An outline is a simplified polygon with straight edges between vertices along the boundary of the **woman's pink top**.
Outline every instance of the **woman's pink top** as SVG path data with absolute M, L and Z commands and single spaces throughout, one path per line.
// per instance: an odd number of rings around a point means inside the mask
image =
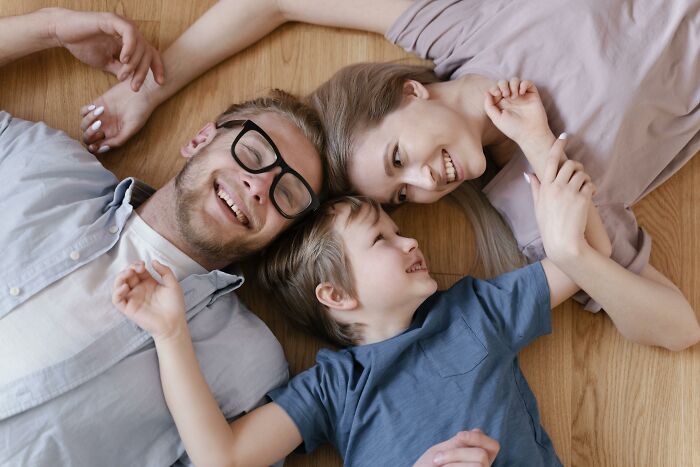
M 444 0 L 418 1 L 402 14 L 386 35 L 389 40 L 420 56 L 434 61 L 436 74 L 444 79 L 455 79 L 470 74 L 479 74 L 496 80 L 516 77 L 532 80 L 540 90 L 552 130 L 557 134 L 564 131 L 571 135 L 566 151 L 569 158 L 582 162 L 598 188 L 595 200 L 613 244 L 613 260 L 637 273 L 649 262 L 651 237 L 638 226 L 630 206 L 667 179 L 700 150 L 700 2 L 685 0 L 664 1 L 652 0 Z M 531 192 L 521 173 L 532 169 L 520 150 L 484 188 L 485 195 L 508 222 L 523 253 L 532 261 L 542 259 L 544 251 L 533 211 Z M 587 308 L 596 311 L 601 307 L 590 301 Z

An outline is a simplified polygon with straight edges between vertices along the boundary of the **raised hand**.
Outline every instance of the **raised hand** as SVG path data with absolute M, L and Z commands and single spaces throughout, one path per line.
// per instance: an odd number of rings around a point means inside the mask
M 122 81 L 130 77 L 131 88 L 135 91 L 139 90 L 151 68 L 155 79 L 159 84 L 165 83 L 164 67 L 159 53 L 141 34 L 136 26 L 129 21 L 113 13 L 75 11 L 61 8 L 46 9 L 50 16 L 50 30 L 57 43 L 67 49 L 79 60 L 89 65 L 112 73 Z
M 529 145 L 535 142 L 544 140 L 551 144 L 553 136 L 549 127 L 546 113 L 536 86 L 530 81 L 522 81 L 518 78 L 513 78 L 509 81 L 501 80 L 497 85 L 485 92 L 484 106 L 488 116 L 499 130 L 522 147 Z
M 120 273 L 114 281 L 112 302 L 124 315 L 150 334 L 155 339 L 166 339 L 175 335 L 186 325 L 184 296 L 181 288 L 171 269 L 154 259 L 152 265 L 156 272 L 161 276 L 163 283 L 158 283 L 146 269 L 142 261 L 136 262 Z

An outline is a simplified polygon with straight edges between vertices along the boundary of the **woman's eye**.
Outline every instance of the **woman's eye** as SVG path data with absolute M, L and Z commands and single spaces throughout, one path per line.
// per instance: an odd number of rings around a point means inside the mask
M 399 151 L 398 145 L 396 145 L 394 149 L 393 157 L 392 162 L 394 167 L 402 167 L 403 165 L 401 158 L 401 155 Z
M 397 197 L 399 203 L 403 203 L 407 201 L 406 186 L 403 186 L 399 191 Z

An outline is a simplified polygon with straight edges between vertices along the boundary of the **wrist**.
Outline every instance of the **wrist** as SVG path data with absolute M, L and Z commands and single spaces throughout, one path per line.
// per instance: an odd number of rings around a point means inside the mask
M 595 251 L 584 239 L 581 242 L 571 243 L 554 248 L 547 252 L 547 255 L 553 263 L 565 272 L 571 268 L 577 267 L 590 253 Z
M 547 154 L 556 140 L 554 135 L 548 127 L 547 129 L 541 132 L 533 133 L 529 133 L 516 142 L 526 156 L 529 154 L 534 155 L 538 155 Z
M 44 48 L 64 47 L 56 32 L 56 26 L 65 9 L 57 7 L 47 7 L 36 11 L 37 16 L 39 19 L 38 24 L 41 24 L 40 39 L 44 45 Z
M 157 347 L 179 341 L 183 339 L 190 339 L 188 326 L 186 320 L 183 318 L 174 323 L 165 331 L 161 333 L 152 335 L 152 336 Z

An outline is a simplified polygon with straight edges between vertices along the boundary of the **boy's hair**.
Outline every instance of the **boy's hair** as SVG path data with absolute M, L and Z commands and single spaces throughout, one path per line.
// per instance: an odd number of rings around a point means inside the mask
M 355 323 L 345 323 L 334 320 L 326 307 L 317 300 L 315 291 L 318 284 L 327 282 L 350 296 L 356 296 L 352 267 L 346 254 L 342 237 L 334 228 L 340 206 L 349 206 L 348 224 L 359 217 L 366 207 L 366 216 L 373 216 L 373 223 L 379 219 L 381 207 L 376 201 L 364 197 L 346 196 L 326 201 L 309 220 L 295 226 L 276 240 L 265 250 L 259 273 L 263 286 L 272 293 L 281 306 L 284 315 L 301 329 L 326 340 L 338 346 L 345 347 L 359 344 L 362 338 L 362 325 Z

